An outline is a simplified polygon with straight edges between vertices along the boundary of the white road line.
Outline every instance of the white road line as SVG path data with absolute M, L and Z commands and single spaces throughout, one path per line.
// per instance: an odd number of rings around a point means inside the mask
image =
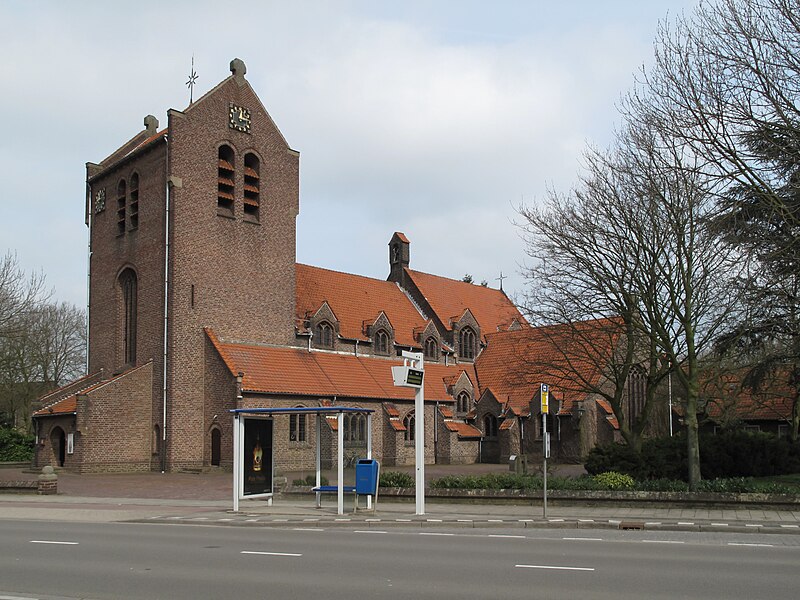
M 29 544 L 30 543 L 39 544 L 63 545 L 78 545 L 78 542 L 66 541 L 62 541 L 40 540 L 30 540 Z
M 388 531 L 378 530 L 355 530 L 354 533 L 373 534 L 386 534 L 387 532 Z
M 773 547 L 773 545 L 771 544 L 749 543 L 745 543 L 729 542 L 728 545 L 731 546 L 736 546 L 759 547 Z
M 663 523 L 659 522 L 645 522 L 646 527 L 648 525 L 652 526 L 655 525 L 660 525 Z
M 563 537 L 562 540 L 575 541 L 603 541 L 602 538 L 577 537 Z
M 428 522 L 441 522 L 444 520 L 440 519 L 434 519 L 430 518 L 425 520 Z
M 596 570 L 593 568 L 577 567 L 559 566 L 537 565 L 518 564 L 514 567 L 519 568 L 543 569 L 556 570 L 584 571 L 594 571 Z
M 474 521 L 471 519 L 458 519 L 457 522 L 473 523 L 472 522 Z
M 410 519 L 399 518 L 395 519 L 395 522 L 412 522 L 412 520 Z
M 711 525 L 714 526 L 729 526 L 729 524 L 727 523 L 718 523 L 712 522 Z
M 419 535 L 426 536 L 453 536 L 456 534 L 452 533 L 451 533 L 429 532 L 420 532 Z
M 547 521 L 552 522 L 563 522 L 566 520 L 562 518 L 554 518 Z M 591 521 L 589 520 L 580 520 L 583 521 Z
M 686 543 L 684 541 L 664 540 L 642 540 L 642 543 L 652 543 L 673 544 L 682 544 Z
M 2 595 L 1 597 L 0 595 L 0 600 L 38 600 L 37 598 L 31 597 L 10 596 Z
M 761 527 L 761 525 L 759 524 L 745 524 L 745 527 Z
M 594 522 L 594 519 L 579 519 L 579 522 Z
M 679 522 L 676 524 L 681 525 L 694 525 L 694 522 Z
M 285 553 L 277 552 L 255 551 L 245 551 L 247 550 L 239 552 L 242 554 L 253 555 L 282 556 L 287 557 L 301 557 L 304 555 L 297 553 Z
M 796 528 L 800 527 L 800 526 L 791 524 L 781 524 L 780 527 L 785 528 Z
M 305 531 L 320 532 L 325 530 L 322 528 L 301 528 L 297 527 L 299 528 L 293 528 L 294 531 Z
M 522 535 L 515 535 L 493 534 L 489 534 L 488 537 L 493 538 L 498 538 L 519 539 L 526 539 L 526 537 Z

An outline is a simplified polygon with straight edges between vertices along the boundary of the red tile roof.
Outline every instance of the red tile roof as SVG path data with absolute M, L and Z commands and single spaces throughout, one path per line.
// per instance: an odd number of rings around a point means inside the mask
M 582 334 L 575 336 L 573 328 L 559 325 L 524 329 L 508 332 L 493 333 L 486 336 L 487 346 L 478 358 L 475 364 L 479 387 L 482 391 L 489 388 L 500 403 L 507 403 L 514 414 L 521 414 L 528 409 L 530 401 L 538 396 L 541 383 L 548 383 L 551 391 L 551 405 L 555 405 L 557 399 L 562 402 L 562 411 L 570 412 L 574 402 L 585 399 L 587 394 L 579 379 L 595 383 L 599 382 L 601 375 L 599 360 L 588 360 L 577 353 L 565 361 L 564 354 L 578 337 L 584 351 L 587 342 L 597 341 L 592 346 L 592 351 L 603 352 L 610 348 L 609 333 L 611 321 L 606 318 L 579 324 Z
M 48 407 L 36 411 L 32 416 L 53 416 L 69 414 L 74 414 L 77 409 L 77 395 L 72 395 L 60 400 Z
M 447 406 L 440 406 L 439 408 L 439 412 L 441 413 L 444 418 L 452 418 L 454 417 L 454 413 L 451 407 Z
M 482 435 L 481 431 L 475 427 L 466 423 L 454 421 L 445 421 L 444 423 L 449 431 L 457 433 L 459 438 L 465 439 L 472 438 L 480 438 Z
M 243 390 L 253 392 L 288 395 L 389 400 L 414 400 L 414 388 L 394 387 L 390 366 L 402 364 L 400 359 L 395 360 L 308 350 L 300 348 L 276 347 L 229 343 L 219 340 L 211 329 L 206 329 L 209 338 L 217 349 L 232 375 L 243 372 Z M 444 379 L 453 373 L 463 371 L 475 373 L 471 364 L 446 365 L 429 362 L 425 367 L 425 401 L 453 402 L 452 397 L 448 395 Z
M 416 271 L 406 268 L 405 273 L 413 282 L 426 299 L 428 303 L 446 328 L 452 329 L 451 318 L 460 319 L 468 308 L 479 324 L 483 335 L 491 332 L 507 330 L 515 319 L 522 325 L 527 324 L 525 319 L 503 291 Z
M 793 402 L 793 391 L 787 382 L 789 374 L 785 372 L 773 376 L 770 381 L 766 381 L 764 389 L 755 391 L 741 384 L 748 370 L 744 369 L 738 372 L 725 374 L 717 377 L 711 376 L 707 383 L 702 383 L 702 394 L 707 400 L 706 410 L 710 418 L 718 421 L 735 419 L 747 421 L 768 420 L 788 421 L 792 418 Z
M 499 430 L 507 430 L 511 429 L 514 425 L 516 421 L 516 419 L 507 418 L 502 421 L 502 422 L 499 427 Z
M 296 264 L 296 309 L 298 320 L 314 314 L 326 301 L 339 322 L 340 336 L 350 339 L 369 340 L 364 331 L 364 323 L 371 324 L 381 312 L 385 313 L 394 330 L 395 340 L 400 345 L 418 347 L 418 343 L 413 336 L 415 328 L 423 329 L 427 322 L 402 290 L 395 283 L 301 264 Z

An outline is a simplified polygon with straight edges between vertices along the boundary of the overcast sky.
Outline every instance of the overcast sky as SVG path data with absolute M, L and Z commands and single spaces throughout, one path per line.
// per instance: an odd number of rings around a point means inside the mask
M 229 75 L 229 61 L 237 56 L 247 63 L 247 77 L 290 145 L 301 153 L 301 189 L 297 244 L 298 262 L 379 278 L 388 275 L 387 245 L 393 231 L 403 231 L 411 240 L 411 267 L 456 279 L 468 273 L 496 288 L 500 271 L 509 276 L 503 287 L 511 294 L 521 291 L 520 266 L 526 257 L 513 221 L 518 204 L 540 202 L 549 186 L 566 190 L 575 179 L 585 142 L 606 145 L 617 121 L 615 105 L 637 69 L 650 60 L 657 21 L 693 7 L 694 0 L 419 1 L 342 1 L 84 2 L 0 0 L 0 113 L 3 117 L 0 161 L 0 252 L 15 251 L 23 269 L 43 272 L 57 299 L 85 305 L 87 232 L 84 223 L 85 161 L 98 162 L 143 128 L 142 117 L 153 113 L 165 126 L 167 109 L 188 106 L 187 80 L 193 54 L 198 75 L 195 99 Z

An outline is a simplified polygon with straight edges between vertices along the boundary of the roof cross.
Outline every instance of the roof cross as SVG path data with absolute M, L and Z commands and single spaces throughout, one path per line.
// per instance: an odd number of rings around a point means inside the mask
M 196 83 L 198 76 L 194 68 L 194 58 L 192 54 L 191 66 L 191 70 L 189 78 L 186 84 L 190 91 L 190 106 L 193 101 L 193 88 Z
M 496 280 L 500 281 L 499 287 L 500 291 L 503 291 L 503 280 L 507 278 L 508 278 L 508 276 L 504 276 L 501 269 L 500 274 L 500 275 Z

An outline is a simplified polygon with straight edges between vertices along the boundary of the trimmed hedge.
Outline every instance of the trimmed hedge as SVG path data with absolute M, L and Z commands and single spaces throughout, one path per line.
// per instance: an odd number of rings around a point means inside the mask
M 748 477 L 762 477 L 800 472 L 800 445 L 763 433 L 750 433 L 739 430 L 733 430 L 714 435 L 700 435 L 701 474 L 704 479 L 724 479 Z M 686 440 L 684 436 L 649 439 L 643 442 L 641 454 L 637 454 L 629 447 L 623 444 L 612 444 L 591 449 L 585 465 L 587 472 L 593 475 L 609 471 L 627 474 L 639 481 L 663 479 L 687 481 L 688 477 L 686 454 Z
M 29 461 L 33 458 L 35 439 L 33 435 L 28 435 L 11 428 L 0 428 L 0 462 L 18 462 Z

